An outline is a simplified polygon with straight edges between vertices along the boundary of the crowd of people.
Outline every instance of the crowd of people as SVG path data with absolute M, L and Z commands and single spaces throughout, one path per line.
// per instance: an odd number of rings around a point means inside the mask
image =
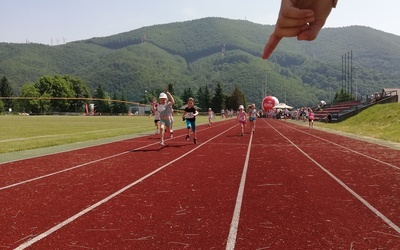
M 174 115 L 173 106 L 175 102 L 173 96 L 168 92 L 159 94 L 159 101 L 155 98 L 153 98 L 151 108 L 151 113 L 148 117 L 154 116 L 154 124 L 156 128 L 155 134 L 160 134 L 160 145 L 165 146 L 165 134 L 169 132 L 170 138 L 173 138 L 173 129 Z M 248 105 L 247 111 L 244 110 L 244 106 L 240 105 L 237 112 L 232 110 L 228 111 L 222 110 L 222 118 L 231 117 L 235 116 L 240 126 L 240 135 L 244 136 L 246 126 L 248 121 L 250 124 L 251 133 L 255 133 L 256 123 L 256 119 L 261 116 L 258 109 L 257 111 L 255 104 Z M 194 98 L 190 97 L 187 101 L 187 106 L 183 109 L 182 120 L 186 122 L 187 134 L 184 140 L 189 141 L 191 136 L 192 131 L 194 144 L 198 144 L 197 143 L 196 117 L 199 113 L 196 107 Z M 215 117 L 213 110 L 209 108 L 207 113 L 208 121 L 208 126 L 211 126 Z
M 155 98 L 153 98 L 151 108 L 151 113 L 148 117 L 154 116 L 154 122 L 156 129 L 155 134 L 160 134 L 160 145 L 165 146 L 165 134 L 169 133 L 170 138 L 173 138 L 173 133 L 174 113 L 173 106 L 175 102 L 173 96 L 168 92 L 162 92 L 159 96 L 159 101 Z M 196 117 L 199 113 L 194 104 L 195 104 L 194 98 L 188 98 L 187 104 L 182 115 L 182 120 L 186 122 L 187 134 L 185 140 L 190 141 L 190 132 L 194 133 L 193 134 L 193 140 L 194 144 L 197 144 Z M 209 117 L 209 126 L 211 126 L 214 115 L 211 108 L 208 113 Z

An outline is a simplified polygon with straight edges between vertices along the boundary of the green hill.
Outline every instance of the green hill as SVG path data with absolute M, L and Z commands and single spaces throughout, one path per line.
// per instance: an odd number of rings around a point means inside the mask
M 400 37 L 366 27 L 356 26 L 340 28 L 327 28 L 322 30 L 318 39 L 312 42 L 299 42 L 295 39 L 284 39 L 270 59 L 265 61 L 260 58 L 262 50 L 269 35 L 273 30 L 273 26 L 256 24 L 248 21 L 219 18 L 205 18 L 191 21 L 150 26 L 107 37 L 95 38 L 54 46 L 35 44 L 14 44 L 0 43 L 0 76 L 7 76 L 18 95 L 23 84 L 36 81 L 42 75 L 68 74 L 84 80 L 93 92 L 100 84 L 111 95 L 124 93 L 129 101 L 139 101 L 146 91 L 157 92 L 166 88 L 168 83 L 173 83 L 176 94 L 180 95 L 184 89 L 190 87 L 195 91 L 207 84 L 212 90 L 219 81 L 225 92 L 230 93 L 236 85 L 242 90 L 248 102 L 261 103 L 263 86 L 267 85 L 267 93 L 276 96 L 281 101 L 297 107 L 314 105 L 320 100 L 331 100 L 333 95 L 342 88 L 342 55 L 351 50 L 353 55 L 353 63 L 357 68 L 352 79 L 362 97 L 385 87 L 400 87 Z

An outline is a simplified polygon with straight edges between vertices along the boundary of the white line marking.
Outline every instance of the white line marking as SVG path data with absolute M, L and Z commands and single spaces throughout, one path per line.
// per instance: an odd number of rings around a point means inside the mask
M 147 145 L 133 150 L 127 151 L 121 153 L 96 160 L 84 163 L 84 164 L 77 165 L 70 168 L 65 169 L 55 172 L 45 175 L 40 176 L 35 178 L 30 179 L 20 182 L 9 185 L 8 186 L 0 187 L 0 191 L 6 189 L 21 185 L 27 183 L 42 179 L 55 175 L 73 170 L 84 166 L 99 162 L 106 160 L 123 155 L 129 153 L 133 151 L 138 150 L 145 148 L 149 146 L 159 144 L 157 143 L 152 143 L 154 144 Z
M 26 137 L 12 138 L 8 139 L 0 140 L 0 143 L 6 142 L 10 142 L 26 140 L 32 140 L 40 138 L 48 138 L 61 137 L 72 136 L 75 134 L 71 133 L 73 134 L 54 134 L 38 136 Z M 99 130 L 89 131 L 80 132 L 80 134 L 95 134 L 103 132 L 115 131 L 122 130 L 128 130 L 128 128 L 120 128 L 116 129 Z
M 314 137 L 326 142 L 330 143 L 334 145 L 347 150 L 354 153 L 362 156 L 380 163 L 396 169 L 400 171 L 400 167 L 394 165 L 380 160 L 364 154 L 360 152 L 356 151 L 352 149 L 336 143 L 330 141 L 312 134 L 308 133 L 305 132 L 305 131 L 286 125 L 284 125 L 290 128 Z M 356 140 L 358 139 L 351 138 L 351 139 Z M 325 132 L 328 133 L 330 132 Z
M 236 203 L 234 210 L 234 212 L 231 223 L 229 234 L 227 241 L 226 249 L 229 250 L 233 250 L 235 247 L 236 240 L 239 223 L 240 214 L 243 200 L 243 196 L 245 185 L 247 175 L 248 165 L 250 157 L 251 147 L 253 137 L 253 133 L 252 132 L 250 138 L 244 166 L 242 174 L 239 188 L 237 196 Z
M 0 186 L 0 191 L 27 183 L 46 178 L 55 175 L 66 172 L 85 166 L 95 163 L 110 159 L 116 157 L 146 148 L 150 146 L 157 145 L 160 143 L 158 142 L 154 143 L 152 143 L 135 149 L 126 151 L 115 155 L 113 155 L 103 158 L 88 162 L 78 165 L 62 170 L 45 175 L 30 179 L 16 183 L 7 186 L 1 187 Z M 53 155 L 61 153 L 65 153 L 63 152 L 59 152 L 57 153 L 50 154 L 48 155 Z M 182 135 L 180 136 L 174 138 L 176 138 L 185 136 L 186 135 Z M 166 139 L 166 141 L 173 140 L 171 139 Z M 72 151 L 74 150 L 70 150 L 68 151 L 64 151 L 67 152 Z M 205 129 L 209 129 L 208 127 Z M 107 144 L 109 143 L 105 143 L 103 144 Z M 37 157 L 32 157 L 35 158 Z
M 82 216 L 112 199 L 129 189 L 148 178 L 175 162 L 181 159 L 195 151 L 212 140 L 220 136 L 235 127 L 234 126 L 213 137 L 201 144 L 186 153 L 175 159 L 165 164 L 159 168 L 151 172 L 132 183 L 128 185 L 107 197 L 92 205 L 83 210 L 46 231 L 27 241 L 22 244 L 14 249 L 24 249 L 32 245 L 42 239 L 46 237 L 65 226 Z M 118 155 L 121 155 L 128 152 L 125 152 Z
M 373 212 L 398 233 L 400 234 L 400 227 L 398 226 L 388 218 L 371 205 L 369 202 L 364 199 L 354 191 L 338 178 L 311 157 L 301 149 L 289 139 L 268 123 L 267 124 L 284 138 L 288 141 L 304 155 L 313 162 L 322 170 L 326 173 L 343 187 Z
M 74 147 L 73 149 L 69 149 L 62 151 L 47 154 L 32 156 L 15 160 L 11 160 L 6 162 L 0 162 L 0 168 L 3 165 L 10 163 L 19 161 L 24 160 L 32 159 L 44 156 L 56 155 L 57 154 L 69 152 L 77 150 L 82 149 L 93 147 L 94 146 L 84 146 L 82 147 Z M 133 136 L 132 138 L 128 138 L 120 140 L 104 142 L 94 145 L 97 146 L 113 143 L 116 142 L 121 142 L 142 137 L 145 137 L 153 134 L 153 130 L 152 132 L 145 132 L 135 134 L 137 135 L 143 135 L 141 136 Z M 210 127 L 208 126 L 198 131 L 202 131 L 210 129 Z M 75 142 L 78 143 L 90 143 L 90 141 L 82 141 L 80 142 Z M 108 138 L 98 138 L 100 139 L 91 140 L 93 141 L 106 139 L 110 139 Z M 224 125 L 221 122 L 220 124 L 215 124 L 217 125 L 213 127 Z M 185 130 L 186 132 L 186 128 L 185 128 L 174 130 L 176 131 L 181 130 Z M 184 135 L 174 137 L 177 138 L 185 136 L 186 134 Z M 120 136 L 124 136 L 125 135 L 120 135 Z M 62 145 L 57 145 L 60 146 L 64 146 Z M 34 149 L 29 149 L 32 150 L 36 150 Z M 149 133 L 151 134 L 146 134 Z M 166 139 L 169 140 L 171 139 Z M 153 145 L 155 144 L 150 144 Z M 14 152 L 9 152 L 12 153 Z

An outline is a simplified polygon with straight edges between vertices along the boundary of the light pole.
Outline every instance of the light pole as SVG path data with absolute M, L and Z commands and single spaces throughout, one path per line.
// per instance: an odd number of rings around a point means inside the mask
M 358 100 L 358 95 L 357 80 L 357 72 L 358 68 L 359 67 L 355 66 L 353 68 L 355 72 L 355 99 Z

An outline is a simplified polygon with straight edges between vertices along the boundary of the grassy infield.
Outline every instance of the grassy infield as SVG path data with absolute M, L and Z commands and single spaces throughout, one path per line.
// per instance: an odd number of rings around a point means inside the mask
M 154 133 L 155 129 L 153 117 L 141 116 L 20 116 L 0 115 L 0 122 L 1 126 L 0 133 L 0 153 L 12 152 L 45 147 L 61 145 L 69 143 L 80 142 L 124 135 L 131 135 L 145 133 Z M 175 118 L 174 129 L 183 128 L 185 124 L 179 115 Z M 198 124 L 207 122 L 207 117 L 203 116 L 198 118 Z
M 93 117 L 89 116 L 12 116 L 2 115 L 0 118 L 1 129 L 0 130 L 0 154 L 5 153 L 52 146 L 116 136 L 143 133 L 151 133 L 155 130 L 153 119 L 146 116 L 101 116 L 97 116 Z M 372 107 L 356 116 L 337 124 L 332 124 L 316 123 L 316 127 L 322 127 L 390 141 L 400 143 L 400 103 L 377 105 Z M 175 120 L 174 129 L 183 128 L 184 124 L 178 115 Z M 207 123 L 207 117 L 203 116 L 198 116 L 198 124 Z

